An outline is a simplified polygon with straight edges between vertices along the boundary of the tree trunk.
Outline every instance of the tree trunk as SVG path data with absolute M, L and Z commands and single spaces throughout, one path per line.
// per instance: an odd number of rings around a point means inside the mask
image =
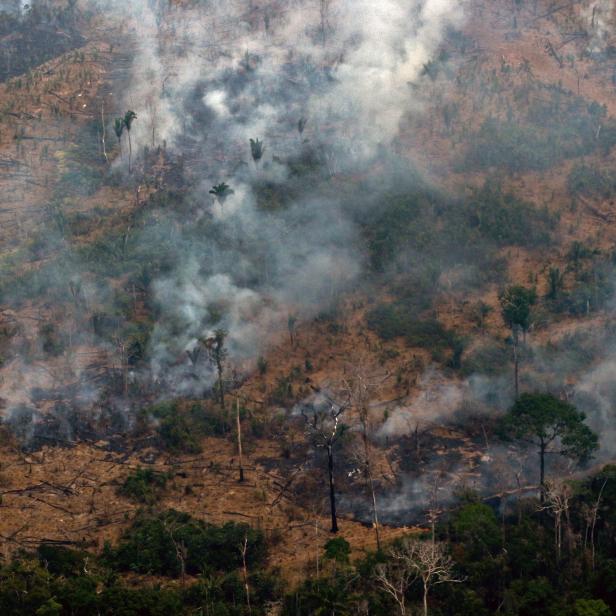
M 236 411 L 237 433 L 238 454 L 239 458 L 239 482 L 244 482 L 244 474 L 242 452 L 241 430 L 240 413 L 240 409 L 239 398 L 236 398 Z
M 376 537 L 377 549 L 381 549 L 379 525 L 378 515 L 374 482 L 371 465 L 370 450 L 367 432 L 367 426 L 364 420 L 362 435 L 363 439 L 365 460 L 368 483 L 371 494 L 372 505 L 373 523 Z
M 339 529 L 338 529 L 336 509 L 334 474 L 334 466 L 333 449 L 332 444 L 328 444 L 327 448 L 328 460 L 329 481 L 330 495 L 331 523 L 331 533 L 337 533 Z
M 225 408 L 224 392 L 223 383 L 223 379 L 222 377 L 223 373 L 223 369 L 222 364 L 219 357 L 216 362 L 218 377 L 219 400 L 221 408 L 224 412 Z
M 424 616 L 428 616 L 428 587 L 426 583 L 424 581 L 423 586 L 423 612 Z
M 513 342 L 514 364 L 514 390 L 515 400 L 519 399 L 519 359 L 518 346 L 519 342 L 518 335 L 517 331 L 513 331 Z
M 542 505 L 545 501 L 545 459 L 546 445 L 542 438 L 541 440 L 540 445 L 540 501 Z
M 132 151 L 132 144 L 130 135 L 130 131 L 128 131 L 129 151 L 129 173 L 133 172 L 132 171 L 131 167 Z
M 108 163 L 108 156 L 106 150 L 106 131 L 104 111 L 104 98 L 101 103 L 101 121 L 102 135 L 101 139 L 103 156 L 106 162 Z

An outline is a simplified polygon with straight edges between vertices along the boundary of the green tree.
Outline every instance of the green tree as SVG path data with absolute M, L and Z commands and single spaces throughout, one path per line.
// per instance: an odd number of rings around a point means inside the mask
M 536 303 L 536 290 L 533 288 L 529 289 L 518 285 L 514 285 L 507 288 L 500 296 L 501 313 L 504 321 L 511 330 L 514 358 L 514 384 L 515 398 L 517 399 L 519 395 L 519 335 L 521 331 L 524 337 L 531 324 L 531 307 Z
M 222 181 L 221 183 L 214 185 L 208 193 L 214 195 L 221 205 L 222 205 L 228 196 L 234 194 L 234 192 L 229 185 Z
M 579 599 L 575 602 L 574 611 L 575 616 L 611 616 L 612 612 L 608 605 L 603 600 L 585 599 Z
M 114 123 L 114 131 L 118 140 L 120 151 L 121 157 L 123 156 L 122 147 L 122 137 L 125 127 L 124 118 L 116 117 Z
M 324 546 L 325 552 L 325 559 L 334 561 L 341 564 L 349 564 L 351 549 L 349 542 L 341 537 L 337 537 L 329 540 Z
M 541 393 L 525 393 L 520 396 L 502 420 L 501 429 L 504 436 L 508 438 L 512 437 L 530 443 L 538 448 L 540 468 L 540 498 L 543 503 L 545 495 L 545 454 L 558 454 L 582 462 L 587 461 L 598 448 L 598 437 L 584 422 L 586 415 L 567 402 L 560 400 L 551 394 Z
M 250 144 L 252 157 L 255 163 L 258 163 L 262 158 L 265 152 L 265 148 L 262 141 L 258 139 L 254 140 L 250 138 Z
M 207 350 L 211 361 L 215 366 L 217 374 L 217 391 L 221 408 L 224 412 L 225 409 L 224 388 L 223 376 L 225 360 L 227 356 L 227 350 L 225 346 L 227 331 L 223 329 L 217 329 L 212 336 L 206 339 L 203 343 Z
M 131 140 L 131 131 L 133 120 L 137 119 L 137 115 L 133 110 L 128 110 L 125 114 L 123 121 L 128 135 L 129 149 L 129 174 L 131 171 L 132 145 Z
M 547 294 L 547 298 L 551 300 L 557 299 L 559 293 L 563 286 L 564 281 L 563 276 L 559 268 L 555 267 L 551 267 L 548 272 L 548 281 L 549 289 Z

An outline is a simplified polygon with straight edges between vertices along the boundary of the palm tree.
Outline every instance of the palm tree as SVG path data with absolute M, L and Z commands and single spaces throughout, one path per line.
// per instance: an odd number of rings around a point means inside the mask
M 128 134 L 129 146 L 129 173 L 131 173 L 131 168 L 132 146 L 130 134 L 132 123 L 137 118 L 137 114 L 133 110 L 128 110 L 125 114 L 123 121 Z
M 213 186 L 209 193 L 210 194 L 214 195 L 221 205 L 223 204 L 225 199 L 231 195 L 235 192 L 224 182 L 222 182 Z
M 125 127 L 124 118 L 116 117 L 114 124 L 114 130 L 119 143 L 121 158 L 122 156 L 122 145 L 121 141 L 123 132 Z
M 265 152 L 265 148 L 262 142 L 258 139 L 254 140 L 250 138 L 250 146 L 253 159 L 257 164 L 261 160 Z

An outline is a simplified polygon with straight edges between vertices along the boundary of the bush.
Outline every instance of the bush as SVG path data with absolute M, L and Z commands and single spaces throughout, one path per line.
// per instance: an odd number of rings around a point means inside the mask
M 495 376 L 506 370 L 511 359 L 511 352 L 504 344 L 496 342 L 491 342 L 482 345 L 475 349 L 466 356 L 462 363 L 462 374 L 469 377 L 473 374 L 483 374 L 491 376 Z
M 495 242 L 498 246 L 509 245 L 515 245 L 532 247 L 546 245 L 550 240 L 550 230 L 555 224 L 554 217 L 546 210 L 539 210 L 530 203 L 520 199 L 511 193 L 504 192 L 498 182 L 492 181 L 486 181 L 483 187 L 475 193 L 465 206 L 470 226 L 477 229 L 483 237 Z
M 178 577 L 181 572 L 181 563 L 177 554 L 176 546 L 182 545 L 185 551 L 185 567 L 188 574 L 197 574 L 210 571 L 230 572 L 242 565 L 242 558 L 240 548 L 246 537 L 248 541 L 246 558 L 248 567 L 256 566 L 264 560 L 266 551 L 265 539 L 262 533 L 246 525 L 230 522 L 220 526 L 214 526 L 193 518 L 187 514 L 170 510 L 159 514 L 140 513 L 131 526 L 122 536 L 116 548 L 107 547 L 105 558 L 109 565 L 118 570 Z
M 461 344 L 455 333 L 448 330 L 439 322 L 434 319 L 418 319 L 408 312 L 397 303 L 378 306 L 367 315 L 367 324 L 372 329 L 384 340 L 388 341 L 403 336 L 409 346 L 429 349 L 434 353 L 441 353 L 447 349 L 457 350 Z
M 150 504 L 154 503 L 164 489 L 169 478 L 169 475 L 155 471 L 151 469 L 143 469 L 139 468 L 128 476 L 118 490 L 118 494 L 125 496 L 141 503 Z
M 162 446 L 170 451 L 180 453 L 201 453 L 200 439 L 206 436 L 223 436 L 228 432 L 229 426 L 225 417 L 218 411 L 206 408 L 203 404 L 195 403 L 187 408 L 176 402 L 168 402 L 155 405 L 144 412 L 158 421 L 157 432 Z
M 582 164 L 578 164 L 573 167 L 568 177 L 567 184 L 569 192 L 574 195 L 581 195 L 591 197 L 598 197 L 606 199 L 612 198 L 616 193 L 616 174 L 612 171 L 608 169 L 602 169 Z

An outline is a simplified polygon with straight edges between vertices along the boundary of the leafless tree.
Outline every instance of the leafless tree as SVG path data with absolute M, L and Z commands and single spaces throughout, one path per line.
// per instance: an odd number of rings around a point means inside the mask
M 239 462 L 239 482 L 244 482 L 244 470 L 243 463 L 242 442 L 241 430 L 240 409 L 240 401 L 238 396 L 236 399 L 236 415 L 237 437 L 238 456 Z
M 412 582 L 420 579 L 423 589 L 423 615 L 428 616 L 428 600 L 430 589 L 436 585 L 447 583 L 458 583 L 464 580 L 456 576 L 454 572 L 454 562 L 448 553 L 445 544 L 437 542 L 428 542 L 410 538 L 405 538 L 399 546 L 391 549 L 390 554 L 391 562 L 386 565 L 378 565 L 376 573 L 376 579 L 383 589 L 394 598 L 400 610 L 402 616 L 406 614 L 405 594 Z
M 572 490 L 570 484 L 564 481 L 550 481 L 546 482 L 545 495 L 545 501 L 540 510 L 546 510 L 552 513 L 554 517 L 554 537 L 557 560 L 560 560 L 562 551 L 563 523 L 564 518 L 566 525 L 568 542 L 570 545 L 570 529 L 569 520 L 570 502 L 572 495 Z
M 251 604 L 250 597 L 250 591 L 248 573 L 246 556 L 247 552 L 248 544 L 248 538 L 246 534 L 240 548 L 242 558 L 242 569 L 244 585 L 245 589 L 247 606 L 249 614 L 252 614 Z
M 342 433 L 342 425 L 340 419 L 342 415 L 347 409 L 348 405 L 339 405 L 328 399 L 324 402 L 316 401 L 311 404 L 302 406 L 301 413 L 305 420 L 310 437 L 315 447 L 326 450 L 328 460 L 328 471 L 331 524 L 331 533 L 338 533 L 338 528 L 336 508 L 336 498 L 334 472 L 334 447 Z
M 377 549 L 381 548 L 377 502 L 374 477 L 372 444 L 369 437 L 370 417 L 370 400 L 375 397 L 380 387 L 390 374 L 372 375 L 365 359 L 360 357 L 357 363 L 348 370 L 348 374 L 343 380 L 344 395 L 349 401 L 350 406 L 358 415 L 361 427 L 362 453 L 357 457 L 362 468 L 371 500 L 373 526 L 375 530 Z

